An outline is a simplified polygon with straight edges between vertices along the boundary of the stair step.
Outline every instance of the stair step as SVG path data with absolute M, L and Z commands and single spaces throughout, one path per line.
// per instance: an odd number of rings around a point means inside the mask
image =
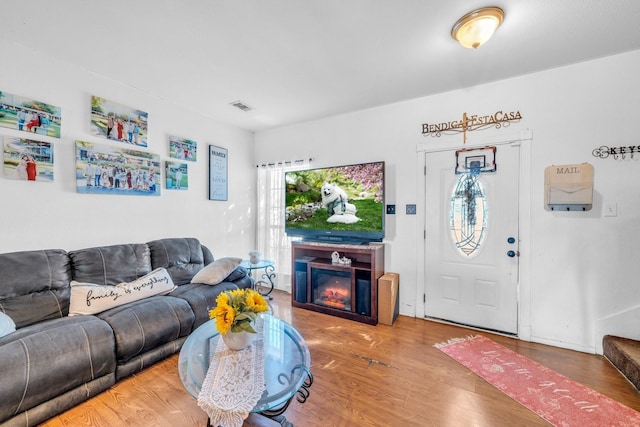
M 640 390 L 640 341 L 608 335 L 603 337 L 603 352 L 605 357 L 633 384 L 636 389 Z

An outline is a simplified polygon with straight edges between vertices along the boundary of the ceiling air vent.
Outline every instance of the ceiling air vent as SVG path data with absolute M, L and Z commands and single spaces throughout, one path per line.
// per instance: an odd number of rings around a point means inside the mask
M 229 104 L 234 107 L 235 107 L 244 112 L 248 112 L 254 109 L 255 108 L 253 108 L 241 101 L 236 101 Z

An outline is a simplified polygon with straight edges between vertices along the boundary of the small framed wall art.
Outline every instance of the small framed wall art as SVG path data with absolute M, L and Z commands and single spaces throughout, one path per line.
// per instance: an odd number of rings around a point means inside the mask
M 224 148 L 211 145 L 209 147 L 209 200 L 224 201 L 228 201 L 228 151 Z
M 167 189 L 176 190 L 188 190 L 188 164 L 179 162 L 169 161 L 165 161 L 165 181 Z
M 170 136 L 169 151 L 169 157 L 176 159 L 197 162 L 197 142 L 187 139 L 180 138 L 175 136 Z

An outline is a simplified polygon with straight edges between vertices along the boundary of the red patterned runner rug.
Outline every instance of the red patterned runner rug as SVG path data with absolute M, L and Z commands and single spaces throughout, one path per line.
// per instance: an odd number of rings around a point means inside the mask
M 640 426 L 640 413 L 620 403 L 506 348 L 483 336 L 473 336 L 468 338 L 451 339 L 448 343 L 436 344 L 437 348 L 484 379 L 495 387 L 555 426 L 567 427 L 600 426 Z

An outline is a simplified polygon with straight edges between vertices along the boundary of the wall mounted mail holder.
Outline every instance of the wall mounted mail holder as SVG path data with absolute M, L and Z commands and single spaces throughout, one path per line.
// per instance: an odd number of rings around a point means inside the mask
M 581 164 L 561 165 L 553 165 L 545 168 L 545 209 L 553 211 L 586 211 L 592 209 L 593 199 L 593 165 L 586 163 Z

